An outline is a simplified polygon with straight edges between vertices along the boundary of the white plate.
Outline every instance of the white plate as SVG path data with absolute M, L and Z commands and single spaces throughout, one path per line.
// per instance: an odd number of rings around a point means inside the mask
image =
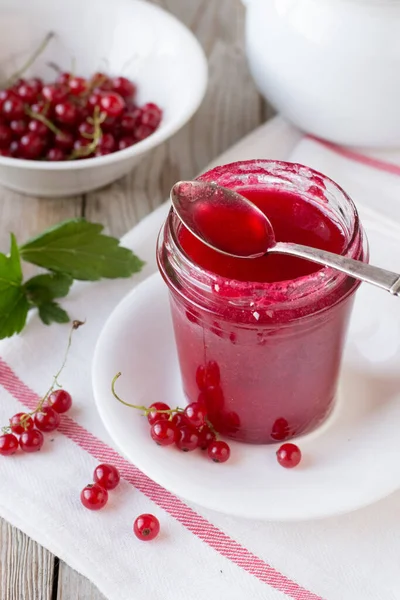
M 173 447 L 160 448 L 150 439 L 148 422 L 136 411 L 120 404 L 111 396 L 110 383 L 117 371 L 123 372 L 118 384 L 118 393 L 129 402 L 148 405 L 155 401 L 164 401 L 174 406 L 184 404 L 170 316 L 167 290 L 159 275 L 155 274 L 137 287 L 122 301 L 109 318 L 98 341 L 93 364 L 93 383 L 96 402 L 101 416 L 114 441 L 129 459 L 155 481 L 180 496 L 209 508 L 238 516 L 275 520 L 293 520 L 319 518 L 347 512 L 377 501 L 400 487 L 400 380 L 398 367 L 400 360 L 400 300 L 370 286 L 363 286 L 358 295 L 341 381 L 338 405 L 330 419 L 317 431 L 298 440 L 304 457 L 300 466 L 293 470 L 285 470 L 278 465 L 275 458 L 276 446 L 249 446 L 231 442 L 232 454 L 229 462 L 219 465 L 209 461 L 200 450 L 186 455 Z M 400 257 L 400 240 L 394 233 L 373 222 L 367 224 L 373 260 L 389 268 L 396 268 L 396 257 Z

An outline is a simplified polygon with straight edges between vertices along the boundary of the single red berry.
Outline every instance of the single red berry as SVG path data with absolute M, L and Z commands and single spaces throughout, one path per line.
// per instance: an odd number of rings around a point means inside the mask
M 119 128 L 118 117 L 107 116 L 105 120 L 102 122 L 101 127 L 103 132 L 106 132 L 117 133 L 117 132 Z
M 121 138 L 118 143 L 118 148 L 119 150 L 123 150 L 135 144 L 135 139 L 132 137 L 126 136 L 122 138 Z
M 68 82 L 69 89 L 71 94 L 75 96 L 78 96 L 84 93 L 87 89 L 88 84 L 87 83 L 86 79 L 85 79 L 81 77 L 71 77 Z
M 155 402 L 148 408 L 153 409 L 148 413 L 147 417 L 149 424 L 152 425 L 157 422 L 161 420 L 167 421 L 171 415 L 169 413 L 159 412 L 160 411 L 170 410 L 170 408 L 167 404 L 160 402 Z
M 36 119 L 32 119 L 28 124 L 28 128 L 31 132 L 35 133 L 41 137 L 44 138 L 48 136 L 49 132 L 49 130 L 47 126 L 42 122 Z
M 285 443 L 277 450 L 276 454 L 278 462 L 282 467 L 287 468 L 293 468 L 297 466 L 300 462 L 302 457 L 301 452 L 297 445 L 290 443 Z
M 146 103 L 142 108 L 142 112 L 141 123 L 149 127 L 154 131 L 160 123 L 162 116 L 162 112 L 160 108 L 156 104 L 152 103 Z
M 63 72 L 58 75 L 56 82 L 61 85 L 68 85 L 69 82 L 71 78 L 71 74 L 68 72 Z
M 34 103 L 31 107 L 31 111 L 34 113 L 46 115 L 49 111 L 49 104 L 46 102 L 41 101 Z
M 9 88 L 8 89 L 0 90 L 0 107 L 1 109 L 3 105 L 6 100 L 17 97 L 16 92 Z
M 4 124 L 0 124 L 0 148 L 4 148 L 8 147 L 12 139 L 12 132 L 10 128 L 6 125 Z
M 28 122 L 24 119 L 19 119 L 15 120 L 12 120 L 9 125 L 10 128 L 13 134 L 17 137 L 22 137 L 28 130 Z
M 215 441 L 216 437 L 216 434 L 206 425 L 204 426 L 203 426 L 199 433 L 199 437 L 198 446 L 201 450 L 205 450 L 209 447 L 211 443 Z
M 171 420 L 171 423 L 177 428 L 179 428 L 183 426 L 189 426 L 189 422 L 183 412 L 177 412 L 179 413 L 175 413 Z
M 112 87 L 113 91 L 118 93 L 120 95 L 125 99 L 131 99 L 135 95 L 136 91 L 136 87 L 131 81 L 124 77 L 120 76 L 121 77 L 116 77 L 112 79 Z
M 51 393 L 48 399 L 49 405 L 59 414 L 67 412 L 71 408 L 72 404 L 72 398 L 70 394 L 66 391 L 62 389 L 60 389 Z
M 99 148 L 98 147 L 95 151 L 94 156 L 97 157 L 105 156 L 110 154 L 114 152 L 113 151 L 105 149 Z
M 103 488 L 107 490 L 111 490 L 115 489 L 118 485 L 120 481 L 120 475 L 117 469 L 113 465 L 107 464 L 101 464 L 96 467 L 93 477 L 94 482 L 101 486 Z
M 93 108 L 92 109 L 96 106 L 100 106 L 101 91 L 100 90 L 98 91 L 93 91 L 89 97 L 87 102 L 89 107 Z
M 169 421 L 164 420 L 160 420 L 152 425 L 150 431 L 152 439 L 160 446 L 167 446 L 172 445 L 175 441 L 177 437 L 177 430 L 175 426 Z
M 20 141 L 18 140 L 12 140 L 9 147 L 9 155 L 14 158 L 19 158 L 21 155 Z
M 159 533 L 160 529 L 160 525 L 158 519 L 154 515 L 148 514 L 143 514 L 136 518 L 133 526 L 133 530 L 137 538 L 143 541 L 150 541 L 154 539 Z
M 0 436 L 0 455 L 5 456 L 9 456 L 15 454 L 17 451 L 19 446 L 17 437 L 11 433 L 7 433 Z
M 142 113 L 141 109 L 137 108 L 138 109 L 123 114 L 120 121 L 120 125 L 121 129 L 124 134 L 133 135 L 135 127 L 139 124 L 141 117 Z
M 67 97 L 67 93 L 65 88 L 57 85 L 48 84 L 43 86 L 42 90 L 42 94 L 45 99 L 52 105 L 56 105 L 65 101 Z
M 10 425 L 12 433 L 19 435 L 28 430 L 33 429 L 34 425 L 32 418 L 25 413 L 21 412 L 14 415 L 10 420 Z M 21 418 L 24 417 L 23 424 L 21 424 Z
M 114 137 L 111 133 L 104 133 L 101 137 L 98 147 L 101 150 L 112 152 L 115 150 L 116 144 Z
M 204 426 L 206 416 L 207 416 L 206 410 L 204 405 L 197 402 L 190 403 L 185 409 L 184 413 L 187 419 L 191 425 L 197 428 Z
M 145 139 L 151 135 L 154 131 L 154 129 L 149 126 L 143 124 L 139 124 L 135 129 L 134 134 L 135 138 L 137 141 L 141 141 Z
M 32 85 L 28 82 L 25 82 L 20 85 L 17 90 L 18 96 L 26 103 L 30 105 L 37 101 L 38 93 L 36 86 Z
M 35 425 L 40 431 L 45 432 L 51 432 L 55 430 L 59 427 L 60 422 L 60 418 L 59 413 L 49 406 L 46 406 L 42 408 L 40 412 L 36 413 L 34 419 Z
M 221 463 L 225 462 L 229 459 L 230 455 L 230 448 L 228 444 L 223 441 L 218 440 L 211 443 L 208 447 L 207 451 L 209 456 L 214 462 Z
M 54 140 L 55 146 L 67 152 L 73 149 L 74 143 L 74 135 L 70 132 L 65 130 L 61 130 L 60 133 L 56 133 Z
M 68 101 L 57 103 L 54 108 L 55 117 L 59 123 L 70 126 L 75 124 L 77 119 L 77 111 L 75 106 L 72 102 Z
M 10 151 L 9 149 L 1 148 L 0 149 L 0 156 L 6 157 L 10 157 L 11 156 Z
M 204 391 L 205 390 L 207 386 L 206 381 L 206 367 L 202 365 L 197 366 L 196 375 L 196 383 L 200 391 Z
M 43 152 L 45 145 L 44 141 L 41 137 L 36 134 L 32 132 L 28 132 L 28 133 L 22 136 L 20 140 L 20 153 L 22 156 L 24 158 L 33 160 L 39 158 Z
M 25 113 L 24 108 L 24 104 L 21 98 L 15 95 L 10 97 L 3 102 L 2 109 L 2 113 L 5 118 L 9 121 L 13 120 L 17 120 L 23 118 Z
M 92 140 L 85 138 L 77 138 L 79 139 L 75 139 L 73 146 L 74 150 L 79 151 L 88 146 L 92 143 Z M 92 154 L 85 154 L 81 157 L 87 157 L 92 156 Z
M 206 366 L 205 383 L 206 387 L 213 386 L 218 386 L 220 383 L 220 371 L 218 363 L 213 360 L 209 360 Z
M 81 122 L 78 128 L 79 134 L 84 137 L 88 135 L 89 136 L 93 136 L 94 130 L 94 126 L 87 121 L 86 120 L 82 122 Z
M 106 113 L 106 115 L 113 117 L 117 117 L 122 113 L 126 106 L 123 98 L 118 94 L 114 92 L 110 92 L 108 93 L 104 93 L 100 95 L 99 103 L 101 110 Z
M 290 437 L 290 430 L 288 421 L 282 417 L 277 419 L 276 419 L 273 425 L 271 433 L 271 438 L 277 441 L 283 441 Z
M 55 147 L 49 149 L 45 157 L 47 161 L 54 162 L 62 161 L 66 160 L 66 156 L 64 152 L 59 148 Z
M 42 448 L 44 441 L 43 434 L 39 430 L 35 429 L 31 429 L 22 433 L 19 439 L 19 444 L 21 448 L 24 452 L 30 453 L 38 451 Z
M 111 90 L 112 88 L 112 82 L 108 76 L 101 72 L 97 72 L 92 76 L 91 81 L 91 83 L 92 87 L 97 87 L 102 89 L 103 90 Z
M 198 447 L 199 439 L 199 433 L 194 427 L 182 425 L 177 431 L 176 441 L 175 442 L 177 447 L 181 450 L 185 452 L 193 451 Z
M 102 509 L 107 504 L 108 498 L 108 491 L 96 483 L 87 485 L 82 491 L 81 494 L 81 502 L 87 509 L 95 511 Z
M 32 78 L 26 81 L 26 85 L 28 85 L 35 90 L 38 95 L 41 91 L 43 87 L 43 82 L 40 78 L 34 77 L 36 78 Z

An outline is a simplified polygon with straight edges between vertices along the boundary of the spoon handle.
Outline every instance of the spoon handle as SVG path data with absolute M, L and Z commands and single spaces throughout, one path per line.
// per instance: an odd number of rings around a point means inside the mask
M 286 254 L 303 258 L 310 261 L 331 267 L 345 273 L 354 278 L 366 282 L 384 289 L 397 296 L 400 295 L 400 274 L 367 264 L 360 261 L 345 257 L 326 251 L 298 244 L 279 242 L 267 251 L 270 252 Z

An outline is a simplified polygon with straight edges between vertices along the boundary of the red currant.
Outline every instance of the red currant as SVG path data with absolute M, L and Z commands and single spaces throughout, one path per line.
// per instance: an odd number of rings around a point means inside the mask
M 121 76 L 119 77 L 115 77 L 112 81 L 112 88 L 114 92 L 116 92 L 125 99 L 131 99 L 135 95 L 136 91 L 136 86 L 130 81 L 126 78 Z
M 177 437 L 177 429 L 170 421 L 162 420 L 153 424 L 150 431 L 152 439 L 160 446 L 167 446 L 172 445 L 175 441 Z
M 23 118 L 25 113 L 24 110 L 24 104 L 21 98 L 14 95 L 9 98 L 5 100 L 2 106 L 2 113 L 5 118 L 10 121 L 13 120 L 17 120 Z
M 103 488 L 107 490 L 111 490 L 115 489 L 118 485 L 120 481 L 120 475 L 117 469 L 113 465 L 107 464 L 101 464 L 96 467 L 94 472 L 93 479 L 95 483 L 99 485 Z
M 108 498 L 108 491 L 96 483 L 87 485 L 82 491 L 81 494 L 81 502 L 87 509 L 95 511 L 102 509 L 107 504 Z
M 67 412 L 71 408 L 72 404 L 72 398 L 70 394 L 66 391 L 62 389 L 60 389 L 51 393 L 48 399 L 49 404 L 59 414 Z
M 154 129 L 153 129 L 149 126 L 143 124 L 139 124 L 135 129 L 134 134 L 135 138 L 137 141 L 141 141 L 148 137 L 153 133 Z
M 94 126 L 87 121 L 86 120 L 82 122 L 81 122 L 78 128 L 79 134 L 84 137 L 87 136 L 93 136 L 94 132 Z
M 8 147 L 11 141 L 12 137 L 12 132 L 10 128 L 6 125 L 4 124 L 0 124 L 0 148 L 3 148 Z
M 34 160 L 40 157 L 44 149 L 45 144 L 42 138 L 38 135 L 30 131 L 26 134 L 21 137 L 20 142 L 20 153 L 23 158 Z
M 53 162 L 63 161 L 66 160 L 66 156 L 63 151 L 59 148 L 55 147 L 49 149 L 46 155 L 46 160 Z
M 35 90 L 38 95 L 41 91 L 43 87 L 43 81 L 39 78 L 35 77 L 37 78 L 32 78 L 26 81 L 26 85 L 28 85 Z
M 31 107 L 31 111 L 34 113 L 46 115 L 48 113 L 49 107 L 48 103 L 41 101 L 34 103 Z
M 228 444 L 223 441 L 218 440 L 211 443 L 208 447 L 207 451 L 209 456 L 214 462 L 221 463 L 225 462 L 229 459 L 230 455 L 230 448 Z
M 28 130 L 28 123 L 26 120 L 22 119 L 18 119 L 16 120 L 12 120 L 9 125 L 9 126 L 11 130 L 15 136 L 20 137 L 24 135 Z
M 159 533 L 160 529 L 160 525 L 158 519 L 154 515 L 148 514 L 141 514 L 135 521 L 133 526 L 133 530 L 137 538 L 143 541 L 150 541 L 154 539 Z
M 47 126 L 42 122 L 36 119 L 32 119 L 28 124 L 28 128 L 31 132 L 35 133 L 41 137 L 43 138 L 47 136 L 49 134 L 49 130 Z
M 71 150 L 73 150 L 72 149 L 74 145 L 74 138 L 71 132 L 64 130 L 61 131 L 55 135 L 54 142 L 56 146 L 57 147 L 67 152 Z
M 107 151 L 112 152 L 115 150 L 116 145 L 114 137 L 111 133 L 104 133 L 101 138 L 99 144 L 98 148 L 103 151 Z
M 199 437 L 198 446 L 201 450 L 205 450 L 209 447 L 211 443 L 215 441 L 216 437 L 216 435 L 207 425 L 203 426 L 199 433 Z
M 195 428 L 191 426 L 182 425 L 177 431 L 176 442 L 176 446 L 181 450 L 185 452 L 193 451 L 198 447 L 199 439 L 199 434 Z
M 125 113 L 121 118 L 120 125 L 122 131 L 127 134 L 133 135 L 134 129 L 139 123 L 141 118 L 142 112 L 139 108 L 129 112 Z
M 170 415 L 168 413 L 160 412 L 161 411 L 170 410 L 170 407 L 166 404 L 161 402 L 157 402 L 152 404 L 149 408 L 152 409 L 148 414 L 147 417 L 149 424 L 152 425 L 161 420 L 168 420 Z
M 118 143 L 118 148 L 119 150 L 123 150 L 135 144 L 135 139 L 132 137 L 126 136 L 122 138 L 121 138 Z
M 21 448 L 24 452 L 30 453 L 38 451 L 42 448 L 44 441 L 43 434 L 39 430 L 35 429 L 31 429 L 22 433 L 19 440 L 19 444 Z
M 12 433 L 20 435 L 25 431 L 32 429 L 34 425 L 32 418 L 25 413 L 21 412 L 14 415 L 10 420 L 10 425 Z M 21 417 L 25 417 L 22 425 L 21 422 Z
M 34 419 L 35 425 L 40 431 L 45 432 L 51 432 L 55 430 L 59 427 L 60 423 L 60 417 L 58 413 L 51 406 L 46 406 L 42 408 L 40 412 L 36 413 Z
M 20 85 L 17 90 L 18 96 L 26 103 L 30 105 L 36 101 L 38 96 L 38 92 L 35 85 L 31 85 L 28 81 Z
M 48 84 L 43 86 L 42 91 L 43 96 L 51 105 L 55 105 L 65 101 L 67 97 L 67 93 L 64 87 L 62 87 L 55 85 Z
M 183 426 L 188 426 L 189 422 L 183 412 L 177 412 L 179 413 L 175 413 L 171 420 L 172 423 L 177 429 Z
M 100 105 L 101 92 L 100 90 L 98 91 L 94 91 L 89 97 L 87 102 L 88 102 L 89 107 L 93 108 Z
M 78 96 L 82 94 L 86 91 L 87 87 L 87 82 L 84 78 L 80 77 L 71 77 L 68 82 L 69 89 L 71 94 L 75 96 Z
M 0 455 L 5 456 L 9 456 L 15 454 L 17 451 L 19 446 L 17 437 L 11 433 L 7 433 L 0 436 Z
M 68 85 L 69 82 L 71 78 L 71 74 L 68 72 L 64 72 L 60 73 L 56 80 L 58 84 L 63 85 Z
M 97 87 L 102 89 L 103 90 L 110 90 L 112 87 L 112 83 L 108 76 L 101 72 L 97 72 L 92 76 L 91 80 L 91 83 L 92 87 Z
M 62 124 L 71 126 L 75 124 L 77 119 L 77 113 L 75 105 L 68 101 L 64 101 L 55 105 L 54 110 L 55 116 L 58 122 Z
M 283 444 L 277 451 L 276 454 L 278 462 L 282 467 L 287 468 L 293 468 L 297 466 L 300 462 L 302 457 L 301 452 L 297 445 L 290 443 Z
M 100 95 L 99 103 L 101 110 L 105 112 L 107 116 L 115 117 L 119 116 L 123 111 L 125 107 L 125 103 L 123 98 L 118 94 L 114 92 L 110 92 L 108 93 L 104 93 Z
M 206 416 L 207 416 L 206 410 L 204 405 L 197 402 L 193 402 L 188 405 L 184 410 L 184 414 L 190 424 L 197 428 L 198 428 L 204 425 Z
M 18 140 L 12 140 L 9 147 L 9 153 L 11 157 L 15 158 L 19 158 L 21 155 L 20 141 Z
M 150 127 L 153 131 L 157 128 L 161 120 L 162 114 L 161 110 L 156 104 L 152 103 L 146 103 L 142 108 L 142 112 L 141 123 L 146 126 Z
M 276 419 L 273 425 L 271 433 L 271 438 L 277 441 L 283 441 L 287 439 L 290 435 L 289 423 L 285 418 L 281 417 L 281 418 Z
M 0 90 L 0 108 L 2 108 L 5 101 L 16 97 L 16 92 L 11 89 L 7 89 L 3 90 Z
M 11 156 L 10 151 L 9 149 L 1 148 L 0 149 L 0 156 L 6 157 L 10 157 Z

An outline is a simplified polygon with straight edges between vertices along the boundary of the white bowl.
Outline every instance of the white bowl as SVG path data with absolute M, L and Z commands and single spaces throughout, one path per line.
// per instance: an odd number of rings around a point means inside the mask
M 130 171 L 148 151 L 167 139 L 184 125 L 196 111 L 205 93 L 207 82 L 207 62 L 201 47 L 190 31 L 173 16 L 154 5 L 140 0 L 54 0 L 2 0 L 0 8 L 0 80 L 5 80 L 21 66 L 50 31 L 57 33 L 46 49 L 23 76 L 29 77 L 38 76 L 48 81 L 55 78 L 55 72 L 48 65 L 49 60 L 64 70 L 74 70 L 78 75 L 89 76 L 100 70 L 112 75 L 125 75 L 138 85 L 138 103 L 155 102 L 163 109 L 163 119 L 158 129 L 148 138 L 127 149 L 105 156 L 76 161 L 58 162 L 34 161 L 0 157 L 0 184 L 25 194 L 49 197 L 60 197 L 86 192 L 106 185 Z

